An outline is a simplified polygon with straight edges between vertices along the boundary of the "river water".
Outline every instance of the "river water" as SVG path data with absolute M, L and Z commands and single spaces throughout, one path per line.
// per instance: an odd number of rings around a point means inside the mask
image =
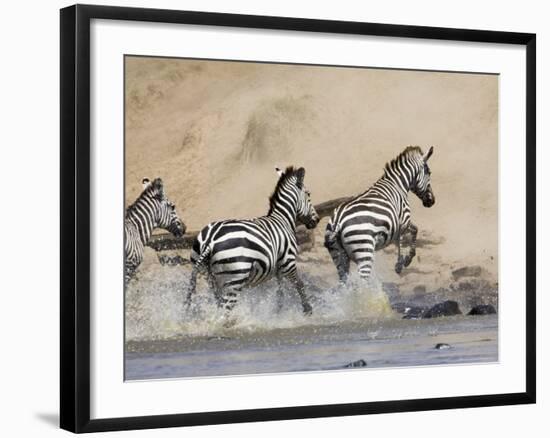
M 182 303 L 188 273 L 186 268 L 156 268 L 141 274 L 139 280 L 132 283 L 126 293 L 126 313 L 125 380 L 137 380 L 298 372 L 343 369 L 355 362 L 367 369 L 381 367 L 401 367 L 498 362 L 498 316 L 455 316 L 430 319 L 407 320 L 392 309 L 385 293 L 377 285 L 369 288 L 353 280 L 348 287 L 318 287 L 322 279 L 312 279 L 316 285 L 313 295 L 314 314 L 309 317 L 302 315 L 298 299 L 291 289 L 286 293 L 282 310 L 277 311 L 275 285 L 271 282 L 260 288 L 243 292 L 240 301 L 231 318 L 232 327 L 228 327 L 222 311 L 218 310 L 204 282 L 199 283 L 198 293 L 191 308 L 186 310 Z M 441 349 L 434 348 L 438 343 L 449 344 Z

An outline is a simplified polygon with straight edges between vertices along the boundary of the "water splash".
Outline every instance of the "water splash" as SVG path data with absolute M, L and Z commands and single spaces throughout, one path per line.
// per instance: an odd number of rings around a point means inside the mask
M 274 279 L 256 288 L 242 291 L 239 295 L 239 302 L 231 314 L 231 326 L 227 328 L 228 322 L 223 310 L 218 308 L 204 278 L 198 281 L 196 294 L 190 307 L 184 307 L 184 298 L 190 274 L 190 266 L 171 267 L 156 265 L 151 265 L 139 271 L 139 277 L 128 285 L 126 292 L 126 341 L 160 340 L 183 337 L 232 335 L 305 326 L 328 325 L 358 319 L 371 319 L 374 325 L 378 320 L 396 317 L 378 279 L 374 278 L 368 285 L 359 278 L 352 276 L 346 286 L 328 283 L 319 277 L 303 276 L 314 311 L 312 316 L 305 316 L 302 312 L 300 301 L 295 291 L 289 286 L 285 286 L 282 306 L 279 311 L 277 296 L 277 285 Z

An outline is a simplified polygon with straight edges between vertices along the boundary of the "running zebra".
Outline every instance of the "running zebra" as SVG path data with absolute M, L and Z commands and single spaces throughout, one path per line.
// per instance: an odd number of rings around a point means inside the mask
M 194 265 L 186 299 L 186 306 L 190 305 L 196 286 L 197 275 L 201 271 L 206 271 L 211 288 L 219 305 L 224 307 L 227 315 L 237 303 L 237 294 L 242 288 L 255 286 L 275 276 L 279 282 L 278 297 L 282 296 L 281 279 L 288 278 L 300 296 L 303 312 L 308 315 L 313 312 L 304 288 L 296 268 L 296 259 L 298 248 L 296 237 L 296 223 L 298 219 L 309 229 L 314 228 L 320 220 L 310 200 L 310 194 L 304 186 L 305 168 L 294 169 L 291 165 L 284 172 L 276 168 L 279 178 L 277 185 L 269 200 L 270 206 L 267 215 L 249 220 L 226 220 L 211 223 L 201 230 L 194 242 L 191 254 L 191 260 Z
M 142 182 L 143 186 L 143 191 L 134 203 L 127 208 L 125 218 L 125 285 L 130 280 L 143 259 L 143 251 L 155 228 L 164 228 L 178 238 L 185 234 L 186 226 L 177 215 L 174 204 L 169 201 L 165 194 L 162 180 L 158 178 L 152 182 L 145 177 Z
M 421 199 L 424 207 L 431 207 L 436 201 L 432 190 L 430 172 L 427 162 L 433 152 L 433 146 L 425 155 L 418 146 L 410 146 L 385 166 L 384 175 L 368 190 L 355 198 L 342 204 L 335 209 L 326 228 L 325 245 L 329 252 L 337 269 L 339 278 L 343 284 L 348 280 L 351 259 L 357 264 L 361 278 L 368 279 L 371 273 L 375 251 L 383 248 L 393 242 L 397 244 L 398 254 L 395 270 L 399 275 L 403 268 L 409 266 L 416 253 L 416 240 L 418 229 L 410 220 L 410 209 L 407 192 L 411 191 Z M 402 237 L 408 233 L 412 234 L 409 252 L 406 256 L 401 255 Z

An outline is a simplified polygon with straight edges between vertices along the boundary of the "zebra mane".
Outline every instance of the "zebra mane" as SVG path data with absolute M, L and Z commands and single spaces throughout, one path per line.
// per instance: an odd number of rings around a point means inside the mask
M 268 215 L 272 213 L 276 204 L 278 200 L 278 196 L 279 192 L 282 187 L 288 180 L 294 176 L 299 177 L 298 172 L 303 168 L 297 169 L 292 166 L 288 166 L 280 177 L 274 190 L 272 194 L 269 198 L 269 203 L 270 205 Z
M 160 178 L 156 178 L 154 181 L 149 183 L 142 191 L 136 200 L 132 204 L 127 207 L 126 212 L 126 217 L 128 217 L 129 213 L 137 208 L 137 206 L 144 198 L 149 197 L 156 197 L 163 196 L 163 183 Z
M 403 158 L 407 158 L 416 155 L 422 157 L 423 153 L 422 149 L 418 146 L 408 146 L 396 157 L 389 162 L 385 166 L 385 173 L 393 167 Z

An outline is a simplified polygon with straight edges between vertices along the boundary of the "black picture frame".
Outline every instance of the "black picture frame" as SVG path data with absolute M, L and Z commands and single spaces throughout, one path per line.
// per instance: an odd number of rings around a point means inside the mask
M 536 34 L 461 29 L 278 17 L 102 6 L 76 5 L 60 10 L 60 58 L 61 206 L 60 334 L 60 427 L 76 433 L 153 428 L 338 416 L 536 403 L 536 314 L 535 310 L 536 280 L 536 149 Z M 90 23 L 91 19 L 123 20 L 264 29 L 413 38 L 523 45 L 526 49 L 526 176 L 526 275 L 526 391 L 515 393 L 358 403 L 321 405 L 232 411 L 208 412 L 117 418 L 90 419 L 90 140 Z

